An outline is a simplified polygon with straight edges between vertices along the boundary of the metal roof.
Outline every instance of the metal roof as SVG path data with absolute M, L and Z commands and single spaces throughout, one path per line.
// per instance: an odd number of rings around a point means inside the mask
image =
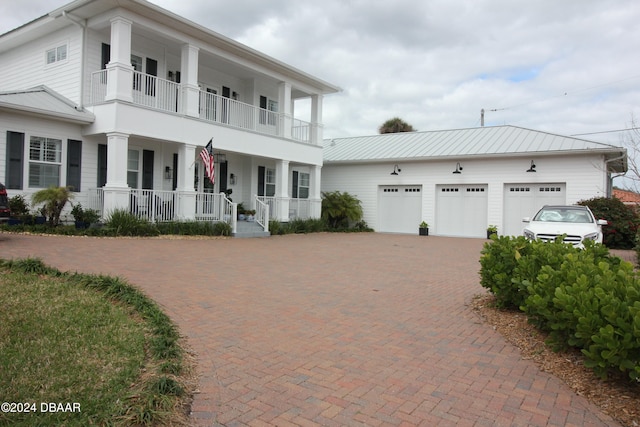
M 532 154 L 542 155 L 563 154 L 592 151 L 598 151 L 611 154 L 611 158 L 627 154 L 624 148 L 577 138 L 564 136 L 507 125 L 503 126 L 471 128 L 465 129 L 418 132 L 408 132 L 358 137 L 337 138 L 324 140 L 324 164 L 339 163 L 353 163 L 387 161 L 408 161 L 447 158 L 490 157 L 501 156 L 516 156 Z
M 95 120 L 95 116 L 90 112 L 77 108 L 76 104 L 56 92 L 45 86 L 38 86 L 30 89 L 0 92 L 0 109 L 17 110 L 23 112 L 45 116 L 81 124 L 87 124 L 91 123 Z

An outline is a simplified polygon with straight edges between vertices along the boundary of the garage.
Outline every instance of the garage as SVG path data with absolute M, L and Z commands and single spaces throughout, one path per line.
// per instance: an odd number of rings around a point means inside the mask
M 504 189 L 504 230 L 500 230 L 500 234 L 511 235 L 520 235 L 524 227 L 522 222 L 522 218 L 527 217 L 533 217 L 540 208 L 545 205 L 561 205 L 566 204 L 566 183 L 541 183 L 531 184 L 505 184 Z
M 435 229 L 437 234 L 449 236 L 480 237 L 486 237 L 488 202 L 488 193 L 486 184 L 479 185 L 436 185 L 436 220 Z
M 418 226 L 422 219 L 422 186 L 418 185 L 404 185 L 400 186 L 380 186 L 378 200 L 378 227 L 377 231 L 383 232 L 402 233 L 409 233 L 416 234 L 418 231 Z

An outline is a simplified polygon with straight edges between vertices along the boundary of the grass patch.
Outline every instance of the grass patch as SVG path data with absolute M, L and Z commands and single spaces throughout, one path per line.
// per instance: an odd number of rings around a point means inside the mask
M 38 260 L 28 259 L 15 261 L 0 261 L 0 326 L 0 388 L 4 401 L 35 404 L 31 413 L 14 413 L 0 412 L 0 425 L 23 426 L 57 425 L 74 426 L 98 425 L 115 426 L 179 424 L 186 420 L 182 407 L 189 396 L 178 375 L 184 374 L 183 351 L 178 342 L 179 335 L 176 327 L 154 302 L 145 297 L 142 293 L 119 279 L 110 277 L 63 273 L 44 265 Z M 79 405 L 81 411 L 69 412 L 42 411 L 43 404 L 49 403 Z

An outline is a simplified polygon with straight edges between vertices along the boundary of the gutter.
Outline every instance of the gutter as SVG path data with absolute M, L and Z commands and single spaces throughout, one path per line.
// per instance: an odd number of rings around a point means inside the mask
M 624 173 L 619 173 L 615 175 L 611 175 L 609 171 L 609 167 L 608 164 L 615 161 L 622 160 L 627 158 L 627 155 L 625 151 L 622 155 L 617 157 L 606 160 L 604 162 L 606 166 L 606 171 L 610 174 L 609 176 L 607 188 L 607 197 L 611 198 L 612 197 L 613 181 L 616 177 L 624 176 L 626 174 L 626 170 Z
M 81 50 L 82 54 L 80 73 L 80 95 L 79 104 L 74 108 L 78 111 L 84 111 L 85 81 L 85 65 L 87 56 L 86 51 L 87 28 L 87 24 L 85 20 L 80 19 L 70 14 L 65 10 L 62 11 L 62 16 L 80 27 L 82 31 L 81 44 Z

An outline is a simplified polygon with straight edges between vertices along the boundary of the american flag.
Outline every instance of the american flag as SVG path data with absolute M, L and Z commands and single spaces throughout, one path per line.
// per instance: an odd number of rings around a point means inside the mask
M 212 138 L 200 153 L 200 157 L 202 158 L 205 168 L 205 172 L 207 176 L 213 185 L 215 181 L 214 158 L 212 144 Z

